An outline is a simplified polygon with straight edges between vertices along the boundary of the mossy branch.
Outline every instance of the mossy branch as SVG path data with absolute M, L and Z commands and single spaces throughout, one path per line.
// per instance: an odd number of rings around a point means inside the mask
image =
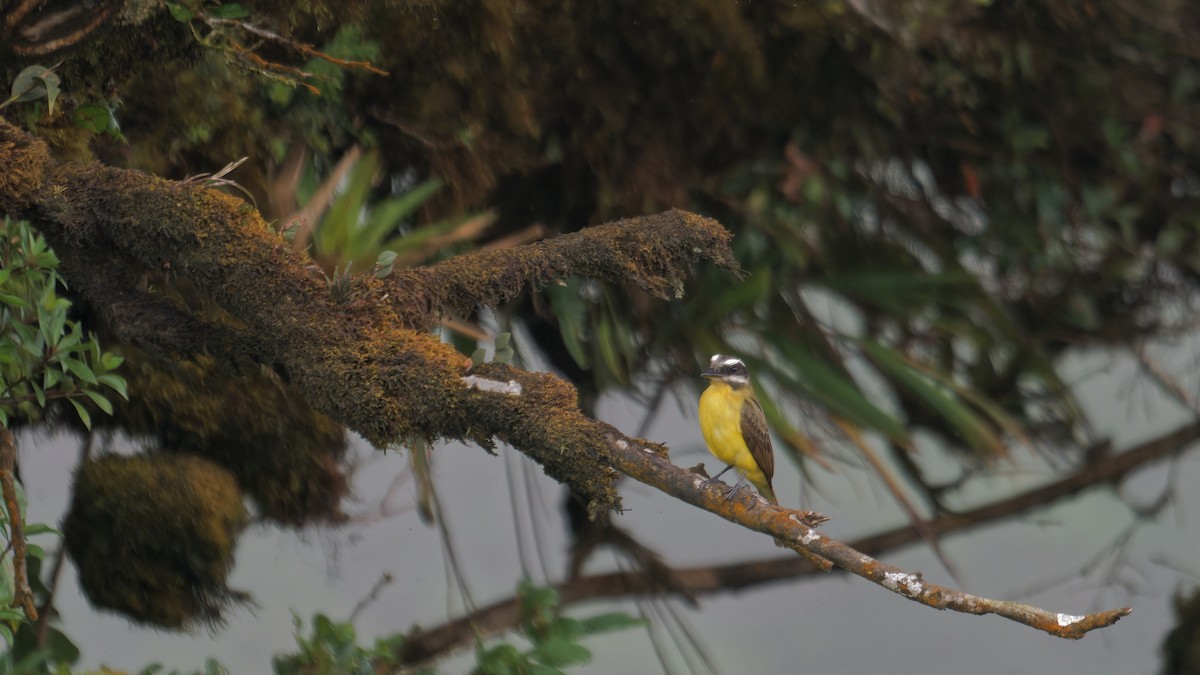
M 218 345 L 214 353 L 255 357 L 300 388 L 310 404 L 383 448 L 413 436 L 474 440 L 486 446 L 500 438 L 532 457 L 552 476 L 588 499 L 592 513 L 617 508 L 616 474 L 604 460 L 605 436 L 616 431 L 579 413 L 574 387 L 548 374 L 515 373 L 526 393 L 514 400 L 498 400 L 466 385 L 470 361 L 423 329 L 442 315 L 504 300 L 528 285 L 537 286 L 580 274 L 635 280 L 650 292 L 664 296 L 679 292 L 690 267 L 705 260 L 733 267 L 728 234 L 716 221 L 677 211 L 589 229 L 545 243 L 476 255 L 393 278 L 354 277 L 350 292 L 331 293 L 327 278 L 301 253 L 295 252 L 247 205 L 233 197 L 197 185 L 172 182 L 134 171 L 55 163 L 41 142 L 0 120 L 0 160 L 0 209 L 29 218 L 60 253 L 72 289 L 109 306 L 95 309 L 119 318 L 112 299 L 135 300 L 135 294 L 97 286 L 120 277 L 84 272 L 99 259 L 111 266 L 144 271 L 167 288 L 179 280 L 227 313 L 238 327 L 238 344 Z
M 576 276 L 633 284 L 660 299 L 681 298 L 688 269 L 702 258 L 735 272 L 741 269 L 727 246 L 732 235 L 714 220 L 676 209 L 663 213 L 613 222 L 525 246 L 468 253 L 431 266 L 398 272 L 394 281 L 401 290 L 398 311 L 411 317 L 410 326 L 433 326 L 439 314 L 466 314 L 481 306 L 494 306 L 510 299 L 529 287 L 535 289 Z

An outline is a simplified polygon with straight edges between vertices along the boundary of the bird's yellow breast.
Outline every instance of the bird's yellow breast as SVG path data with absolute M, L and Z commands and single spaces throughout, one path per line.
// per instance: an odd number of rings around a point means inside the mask
M 752 393 L 752 389 L 748 387 L 734 388 L 718 380 L 712 380 L 700 398 L 699 407 L 699 422 L 701 430 L 710 451 L 717 459 L 742 471 L 758 471 L 758 466 L 751 454 L 744 439 L 741 429 L 742 408 Z

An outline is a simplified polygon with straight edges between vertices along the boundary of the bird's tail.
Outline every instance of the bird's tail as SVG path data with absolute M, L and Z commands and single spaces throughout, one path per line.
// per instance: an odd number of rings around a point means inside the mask
M 763 498 L 773 505 L 778 506 L 779 504 L 770 482 L 765 476 L 761 474 L 754 476 L 746 476 L 752 483 Z

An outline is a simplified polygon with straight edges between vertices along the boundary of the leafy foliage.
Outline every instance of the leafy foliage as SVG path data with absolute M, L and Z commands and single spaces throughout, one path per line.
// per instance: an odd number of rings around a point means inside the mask
M 536 587 L 526 579 L 518 588 L 518 596 L 521 602 L 519 624 L 522 636 L 532 643 L 531 649 L 522 650 L 507 642 L 486 648 L 481 640 L 476 647 L 477 665 L 473 672 L 482 675 L 514 675 L 525 673 L 536 675 L 551 675 L 565 672 L 561 668 L 588 663 L 591 659 L 591 652 L 580 641 L 591 635 L 642 626 L 644 622 L 621 612 L 608 613 L 581 620 L 560 615 L 558 593 L 551 587 Z
M 475 673 L 490 675 L 529 673 L 535 675 L 548 675 L 565 672 L 561 668 L 588 662 L 592 653 L 580 643 L 588 636 L 641 626 L 645 622 L 620 612 L 607 613 L 580 620 L 561 616 L 557 593 L 552 588 L 535 586 L 526 579 L 517 587 L 521 605 L 520 635 L 533 645 L 523 650 L 507 642 L 488 646 L 481 640 L 477 643 Z M 302 620 L 294 615 L 298 652 L 274 657 L 273 663 L 276 675 L 297 675 L 304 673 L 323 675 L 358 674 L 370 675 L 382 668 L 398 668 L 403 665 L 395 660 L 405 640 L 404 634 L 377 639 L 371 647 L 358 646 L 354 624 L 335 621 L 319 613 L 313 618 L 310 636 L 301 636 Z M 414 672 L 430 674 L 437 672 L 434 668 L 423 668 Z
M 9 98 L 0 102 L 0 110 L 13 103 L 32 101 L 42 98 L 46 98 L 50 115 L 54 115 L 54 108 L 60 92 L 61 79 L 54 72 L 54 67 L 49 68 L 39 65 L 31 65 L 21 71 L 13 81 Z
M 58 295 L 57 259 L 40 235 L 36 235 L 24 221 L 14 221 L 5 217 L 0 242 L 0 424 L 7 426 L 16 419 L 37 420 L 49 400 L 64 399 L 70 403 L 85 426 L 91 427 L 91 416 L 83 402 L 88 401 L 102 411 L 111 414 L 112 405 L 105 392 L 110 390 L 127 399 L 125 380 L 114 372 L 123 361 L 119 356 L 102 352 L 93 335 L 85 335 L 83 325 L 69 317 L 70 301 Z
M 356 630 L 351 622 L 337 622 L 322 614 L 313 617 L 310 637 L 305 637 L 300 633 L 303 623 L 299 616 L 293 615 L 298 651 L 293 654 L 276 656 L 273 660 L 274 672 L 278 675 L 371 675 L 377 671 L 376 664 L 395 666 L 394 656 L 396 649 L 403 641 L 403 635 L 378 639 L 371 648 L 361 647 L 357 644 Z

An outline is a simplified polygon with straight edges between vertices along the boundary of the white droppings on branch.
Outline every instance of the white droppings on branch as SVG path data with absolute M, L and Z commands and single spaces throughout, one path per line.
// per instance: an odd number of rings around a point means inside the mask
M 821 535 L 814 530 L 810 529 L 800 537 L 800 542 L 804 545 L 808 545 L 820 539 Z M 795 519 L 794 515 L 792 519 Z
M 1062 613 L 1057 613 L 1057 622 L 1060 627 L 1065 627 L 1080 621 L 1086 617 L 1080 616 L 1070 615 Z
M 883 585 L 887 588 L 898 593 L 909 596 L 919 596 L 924 589 L 924 584 L 920 578 L 914 574 L 906 573 L 889 572 L 884 574 Z
M 470 388 L 474 388 L 483 391 L 499 393 L 518 396 L 522 394 L 523 390 L 521 384 L 514 380 L 504 381 L 494 380 L 473 375 L 462 377 L 463 382 Z

